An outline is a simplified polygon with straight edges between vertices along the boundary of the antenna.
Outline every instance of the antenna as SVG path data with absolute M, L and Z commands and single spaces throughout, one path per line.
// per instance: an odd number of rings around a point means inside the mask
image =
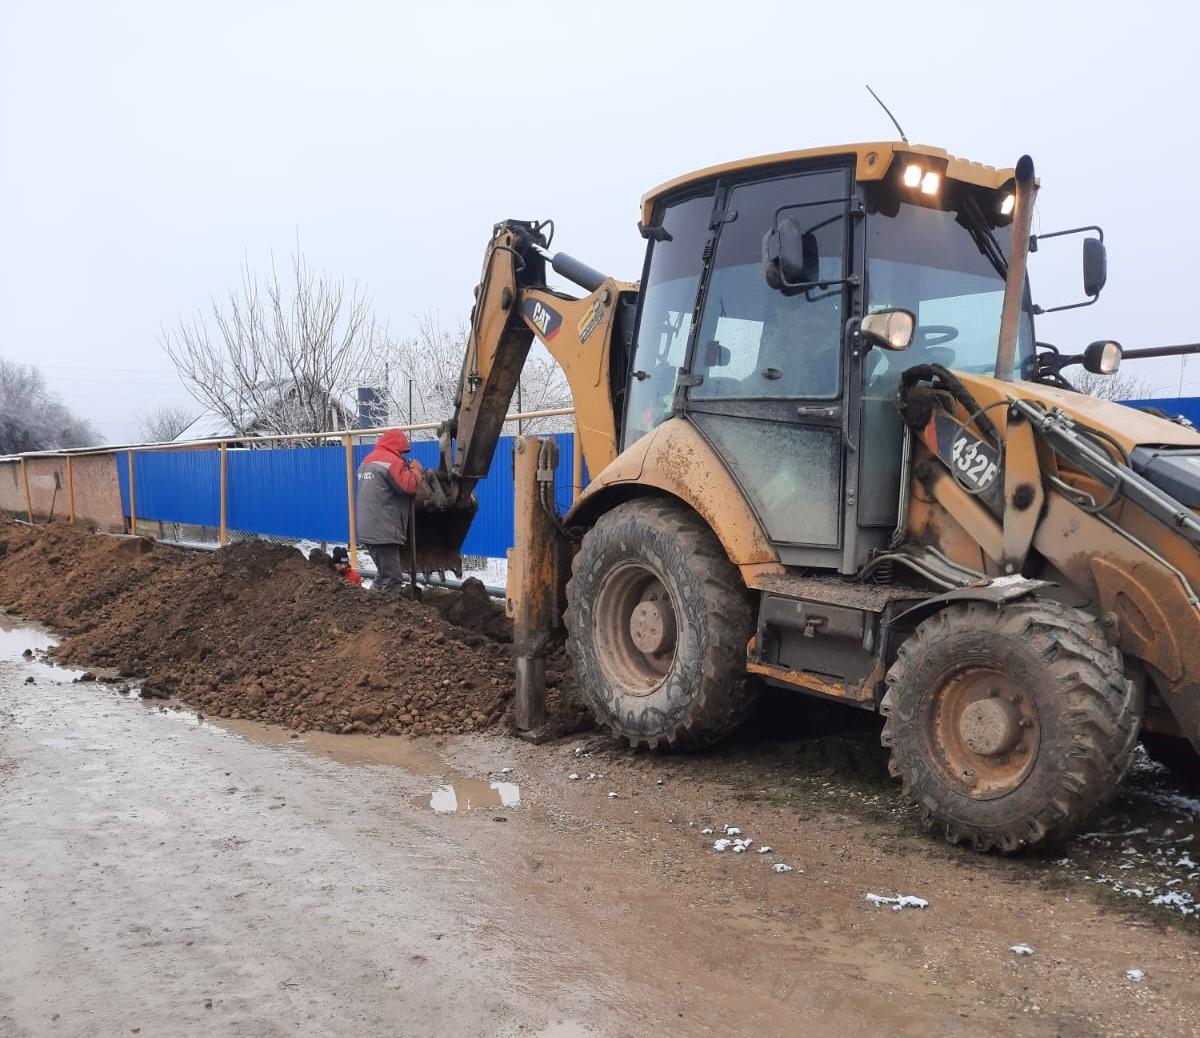
M 871 95 L 884 111 L 896 128 L 903 142 L 907 145 L 908 139 L 900 125 L 892 113 L 872 88 L 868 84 L 864 84 Z

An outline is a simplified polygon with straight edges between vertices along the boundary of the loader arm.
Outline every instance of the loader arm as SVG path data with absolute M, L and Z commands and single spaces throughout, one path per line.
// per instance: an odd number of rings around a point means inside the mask
M 1200 751 L 1200 517 L 1128 463 L 1139 444 L 1153 443 L 1164 451 L 1200 452 L 1200 436 L 1194 431 L 1120 405 L 1033 383 L 999 380 L 978 374 L 954 373 L 956 398 L 937 390 L 945 405 L 916 411 L 914 463 L 906 533 L 913 556 L 927 562 L 923 552 L 930 544 L 983 579 L 1041 577 L 1060 587 L 1066 600 L 1092 613 L 1135 673 L 1148 677 L 1172 723 L 1151 715 L 1149 726 L 1186 737 Z
M 461 572 L 461 549 L 476 510 L 475 485 L 488 474 L 519 380 L 535 336 L 563 369 L 571 392 L 584 458 L 591 472 L 597 472 L 617 455 L 619 402 L 627 353 L 626 340 L 636 298 L 636 285 L 609 278 L 565 254 L 550 254 L 543 224 L 507 221 L 497 224 L 486 249 L 451 417 L 439 427 L 439 465 L 428 476 L 420 500 L 417 536 L 418 565 L 423 569 Z M 577 299 L 545 286 L 548 265 L 588 293 Z

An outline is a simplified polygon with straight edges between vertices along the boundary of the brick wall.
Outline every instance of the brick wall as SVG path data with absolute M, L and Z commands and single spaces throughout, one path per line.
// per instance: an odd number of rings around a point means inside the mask
M 113 532 L 123 532 L 125 525 L 115 459 L 113 454 L 97 454 L 75 457 L 72 463 L 76 519 L 94 522 L 99 528 Z M 34 458 L 27 461 L 29 495 L 35 516 L 45 518 L 52 513 L 56 516 L 65 517 L 70 513 L 66 458 Z M 26 499 L 20 461 L 0 462 L 0 510 L 23 516 L 26 512 Z
M 25 501 L 21 478 L 21 470 L 19 462 L 0 462 L 0 511 L 12 513 L 24 512 L 25 508 Z

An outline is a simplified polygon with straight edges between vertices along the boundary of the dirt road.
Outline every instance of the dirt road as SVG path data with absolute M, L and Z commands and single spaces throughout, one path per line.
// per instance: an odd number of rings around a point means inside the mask
M 1110 908 L 1074 870 L 1117 869 L 1126 849 L 1118 818 L 1059 863 L 1009 863 L 946 849 L 910 831 L 885 795 L 817 768 L 797 787 L 795 760 L 743 743 L 714 756 L 675 759 L 610 751 L 597 741 L 532 747 L 495 734 L 440 741 L 285 731 L 248 723 L 209 724 L 189 711 L 151 704 L 19 655 L 49 639 L 21 628 L 0 634 L 0 1035 L 718 1035 L 1200 1035 L 1200 941 L 1194 929 Z M 1185 800 L 1152 821 L 1155 840 L 1167 830 L 1172 855 L 1187 853 Z M 929 907 L 896 910 L 867 903 L 866 893 L 919 895 Z M 728 824 L 755 841 L 745 853 L 712 850 Z M 1034 948 L 1031 957 L 1009 951 L 1018 942 Z

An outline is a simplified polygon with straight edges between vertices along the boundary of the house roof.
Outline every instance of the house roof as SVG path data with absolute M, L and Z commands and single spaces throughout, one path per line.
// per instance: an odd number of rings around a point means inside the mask
M 239 432 L 229 421 L 227 417 L 208 409 L 201 413 L 182 431 L 171 442 L 186 442 L 195 440 L 231 437 L 254 436 L 257 416 L 248 412 L 243 414 L 240 425 L 246 432 Z M 284 396 L 291 383 L 287 381 L 276 380 L 259 383 L 259 390 L 264 396 L 272 392 L 278 397 Z M 333 398 L 330 403 L 341 411 L 351 421 L 357 413 L 356 405 L 352 402 L 338 398 Z

